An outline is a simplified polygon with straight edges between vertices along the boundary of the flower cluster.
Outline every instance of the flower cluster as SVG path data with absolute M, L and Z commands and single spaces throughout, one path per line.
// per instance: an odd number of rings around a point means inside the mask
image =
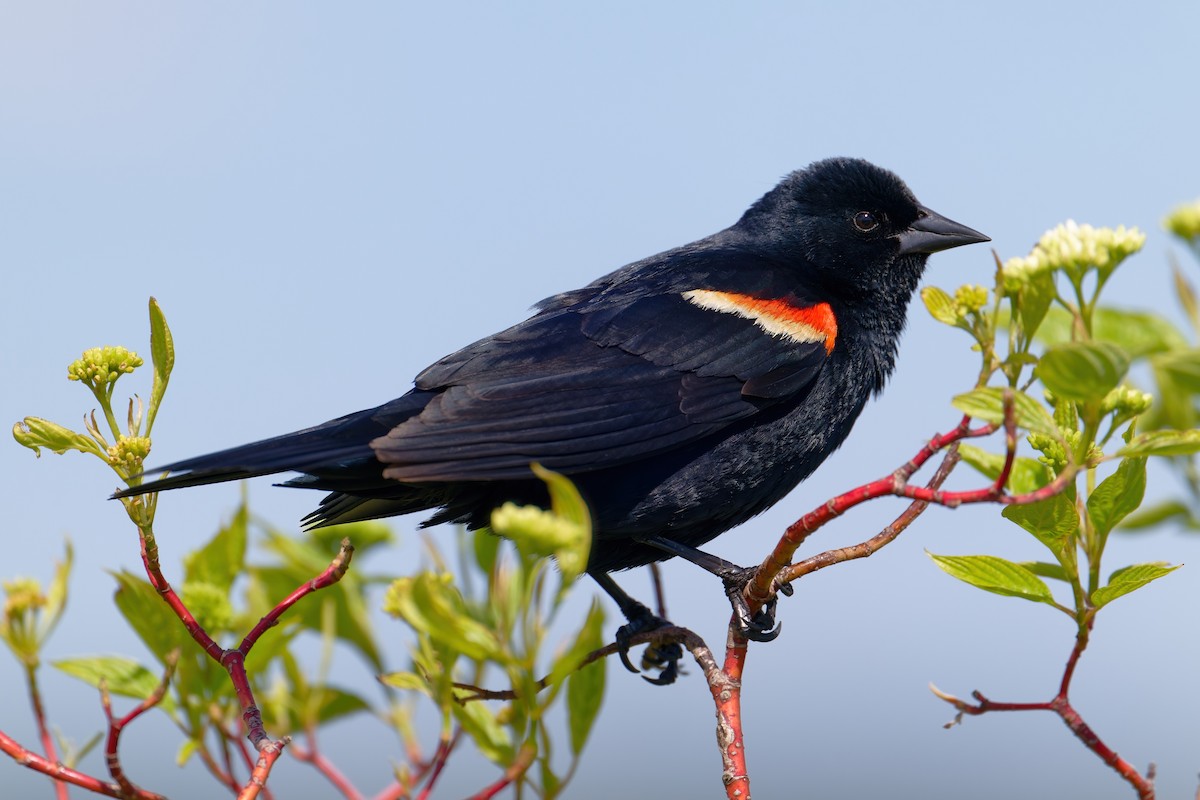
M 986 306 L 988 299 L 988 291 L 984 286 L 967 284 L 959 287 L 956 291 L 954 297 L 956 316 L 960 319 L 965 319 L 968 314 L 979 311 Z
M 1193 243 L 1200 241 L 1200 198 L 1193 203 L 1181 205 L 1173 210 L 1163 221 L 1163 225 L 1167 230 L 1186 241 Z
M 1141 249 L 1147 237 L 1138 228 L 1096 228 L 1088 224 L 1078 225 L 1072 219 L 1043 234 L 1028 256 L 1009 259 L 1003 266 L 1002 272 L 1006 290 L 1014 291 L 1026 284 L 1035 276 L 1057 270 L 1065 271 L 1074 280 L 1080 280 L 1087 269 L 1094 267 L 1105 277 L 1125 258 Z
M 146 437 L 123 436 L 116 444 L 107 448 L 107 461 L 120 473 L 127 475 L 136 475 L 142 472 L 142 465 L 151 448 L 151 440 Z
M 68 379 L 82 382 L 95 392 L 113 383 L 123 374 L 131 373 L 135 369 L 143 364 L 143 358 L 121 346 L 93 348 L 85 351 L 81 357 L 68 366 Z

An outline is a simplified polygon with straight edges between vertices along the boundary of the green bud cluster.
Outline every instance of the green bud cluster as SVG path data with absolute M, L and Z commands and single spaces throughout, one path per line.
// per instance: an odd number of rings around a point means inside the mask
M 988 301 L 988 291 L 984 286 L 967 284 L 959 287 L 955 292 L 954 299 L 956 314 L 959 319 L 965 319 L 968 314 L 978 312 L 986 306 Z
M 127 475 L 134 475 L 142 472 L 141 467 L 151 448 L 151 440 L 146 437 L 126 437 L 119 439 L 117 443 L 107 448 L 107 460 L 111 466 Z
M 233 621 L 233 608 L 227 592 L 219 586 L 203 582 L 185 582 L 181 588 L 181 599 L 204 628 L 210 632 L 231 630 Z
M 1126 417 L 1137 416 L 1149 410 L 1153 403 L 1153 395 L 1122 385 L 1109 392 L 1101 403 L 1101 412 L 1105 414 L 1116 412 L 1119 416 Z
M 143 358 L 121 346 L 92 348 L 85 351 L 81 357 L 68 366 L 68 379 L 78 381 L 95 391 L 115 382 L 123 374 L 131 373 L 135 369 L 143 364 Z
M 1200 240 L 1200 198 L 1192 203 L 1180 205 L 1171 212 L 1163 221 L 1164 228 L 1179 237 L 1191 243 Z
M 1037 460 L 1046 465 L 1056 474 L 1060 473 L 1069 463 L 1068 448 L 1072 450 L 1079 445 L 1082 434 L 1079 430 L 1066 430 L 1061 432 L 1064 439 L 1060 440 L 1047 434 L 1037 433 L 1030 433 L 1026 439 L 1033 449 L 1041 454 Z
M 1145 234 L 1136 228 L 1096 228 L 1088 224 L 1078 225 L 1072 219 L 1044 233 L 1028 256 L 1009 259 L 1001 269 L 1006 291 L 1015 292 L 1038 275 L 1057 270 L 1064 271 L 1078 281 L 1088 268 L 1094 267 L 1106 275 L 1128 256 L 1140 250 L 1145 242 Z

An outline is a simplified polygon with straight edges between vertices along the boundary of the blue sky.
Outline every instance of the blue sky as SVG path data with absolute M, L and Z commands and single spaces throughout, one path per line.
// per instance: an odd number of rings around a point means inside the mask
M 530 304 L 630 261 L 724 228 L 785 173 L 828 155 L 862 156 L 898 172 L 927 206 L 988 233 L 1002 256 L 1022 255 L 1043 231 L 1063 220 L 1142 226 L 1150 241 L 1110 284 L 1109 300 L 1178 316 L 1169 289 L 1164 212 L 1200 194 L 1195 83 L 1200 6 L 1185 2 L 1128 4 L 1120 14 L 1086 3 L 737 4 L 204 4 L 0 2 L 0 247 L 5 421 L 33 414 L 74 425 L 90 402 L 64 371 L 84 347 L 118 343 L 146 350 L 145 299 L 157 296 L 175 332 L 179 363 L 155 434 L 158 463 L 305 426 L 397 396 L 431 360 L 525 316 Z M 1037 547 L 992 510 L 933 511 L 885 553 L 805 580 L 782 606 L 783 637 L 750 653 L 745 703 L 749 758 L 759 796 L 1119 797 L 1128 790 L 1049 715 L 993 715 L 945 732 L 950 713 L 925 687 L 1018 700 L 1049 699 L 1071 644 L 1071 626 L 1046 609 L 973 591 L 940 574 L 922 553 L 989 552 L 1029 560 Z M 1162 796 L 1191 796 L 1198 766 L 1195 615 L 1200 586 L 1189 567 L 1105 611 L 1076 680 L 1077 707 L 1135 765 L 1158 761 Z M 48 574 L 67 534 L 78 549 L 72 608 L 49 655 L 138 650 L 109 602 L 112 569 L 137 568 L 136 541 L 118 506 L 104 501 L 115 483 L 98 465 L 75 456 L 40 459 L 13 444 L 0 448 L 7 515 L 0 575 Z M 957 422 L 947 398 L 971 386 L 976 368 L 965 338 L 936 324 L 915 306 L 893 383 L 823 470 L 770 512 L 720 539 L 712 550 L 741 564 L 759 560 L 784 525 L 829 496 L 897 467 L 933 433 Z M 612 669 L 608 704 L 571 796 L 609 797 L 615 773 L 630 796 L 719 792 L 712 709 L 698 673 L 662 690 Z M 235 485 L 164 495 L 158 524 L 168 563 L 211 533 L 237 500 Z M 684 564 L 667 567 L 672 617 L 719 644 L 728 609 L 715 581 Z M 134 778 L 177 797 L 209 796 L 205 777 L 174 772 L 170 736 L 148 725 L 130 744 L 147 752 Z M 95 693 L 46 671 L 52 718 L 78 741 L 101 726 Z M 1115 542 L 1109 562 L 1196 562 L 1196 539 L 1167 531 Z M 391 739 L 360 736 L 329 744 L 366 791 L 385 783 Z M 992 257 L 977 246 L 934 256 L 926 283 L 988 282 Z M 299 519 L 317 498 L 258 481 L 249 487 L 254 508 L 281 526 Z M 881 502 L 822 532 L 821 547 L 848 544 L 873 534 L 900 506 Z M 0 729 L 34 740 L 21 692 L 0 695 Z M 466 793 L 492 779 L 491 768 L 469 760 L 448 776 L 446 797 Z M 415 557 L 414 518 L 396 522 L 408 545 L 372 567 L 400 571 Z M 287 761 L 277 770 L 280 789 L 315 786 L 308 768 Z M 27 794 L 45 790 L 34 775 L 0 761 L 0 777 Z M 0 657 L 0 682 L 15 687 L 17 667 Z

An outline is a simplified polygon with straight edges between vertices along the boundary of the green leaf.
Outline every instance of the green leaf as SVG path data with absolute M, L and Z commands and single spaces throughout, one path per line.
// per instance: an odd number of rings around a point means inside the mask
M 515 753 L 509 732 L 502 726 L 493 712 L 483 702 L 469 702 L 465 704 L 452 703 L 451 709 L 455 718 L 486 758 L 501 766 L 507 766 L 512 763 Z
M 1156 357 L 1154 361 L 1155 365 L 1169 375 L 1174 385 L 1191 394 L 1200 393 L 1200 349 L 1189 349 L 1164 353 Z
M 1098 608 L 1103 606 L 1122 596 L 1134 591 L 1178 568 L 1179 565 L 1170 565 L 1165 562 L 1153 562 L 1128 566 L 1117 570 L 1110 576 L 1108 584 L 1092 593 L 1092 604 Z
M 179 750 L 176 757 L 176 767 L 183 767 L 199 749 L 200 743 L 196 738 L 189 738 L 184 741 Z
M 1142 457 L 1124 458 L 1115 472 L 1103 480 L 1088 497 L 1087 508 L 1093 527 L 1102 539 L 1129 514 L 1139 507 L 1143 499 L 1146 486 L 1146 458 Z
M 954 397 L 952 403 L 955 408 L 974 418 L 995 424 L 1001 424 L 1004 420 L 1004 397 L 1007 390 L 996 387 L 985 387 Z M 1037 401 L 1026 394 L 1013 391 L 1014 414 L 1018 425 L 1030 431 L 1047 434 L 1056 438 L 1060 437 L 1059 431 L 1048 411 Z
M 1061 558 L 1070 543 L 1070 537 L 1079 530 L 1079 516 L 1074 504 L 1063 492 L 1035 503 L 1006 506 L 1002 512 L 1002 516 L 1018 525 L 1031 534 L 1055 554 L 1056 558 Z
M 1129 368 L 1130 358 L 1120 347 L 1108 343 L 1096 342 L 1070 342 L 1050 347 L 1042 356 L 1036 369 L 1036 375 L 1048 389 L 1060 398 L 1084 402 L 1100 400 L 1121 382 Z
M 491 575 L 496 566 L 501 540 L 490 528 L 484 527 L 474 531 L 472 542 L 475 561 L 484 575 Z
M 1127 532 L 1142 531 L 1152 528 L 1169 521 L 1176 521 L 1187 529 L 1194 530 L 1200 529 L 1200 522 L 1195 517 L 1191 509 L 1183 501 L 1169 500 L 1148 506 L 1126 517 L 1119 525 L 1118 531 Z
M 566 696 L 571 749 L 577 756 L 585 745 L 601 708 L 605 691 L 607 658 L 598 660 L 575 671 L 568 676 Z M 586 654 L 603 646 L 604 642 L 603 629 L 604 615 L 599 603 L 594 600 L 574 650 Z
M 943 556 L 927 553 L 938 566 L 949 575 L 978 588 L 994 593 L 1054 605 L 1054 600 L 1049 587 L 1029 569 L 1021 565 L 998 557 L 985 555 Z
M 25 417 L 22 421 L 15 423 L 12 430 L 13 437 L 19 444 L 33 450 L 40 458 L 40 448 L 45 447 L 60 455 L 72 450 L 95 455 L 107 461 L 107 455 L 97 442 L 93 439 L 45 419 L 34 417 Z
M 954 300 L 946 291 L 934 286 L 928 286 L 921 290 L 921 298 L 927 310 L 934 319 L 947 325 L 956 326 L 958 321 L 958 317 Z
M 1007 486 L 1008 491 L 1014 494 L 1025 494 L 1041 488 L 1052 481 L 1053 477 L 1048 467 L 1037 460 L 1025 457 L 1018 457 L 1014 459 Z M 959 447 L 959 453 L 963 460 L 986 477 L 993 480 L 999 477 L 1006 459 L 1003 455 L 995 454 L 972 445 L 963 443 Z
M 1031 562 L 1019 562 L 1021 566 L 1025 567 L 1038 576 L 1066 582 L 1070 582 L 1070 578 L 1061 564 L 1036 561 Z
M 220 587 L 228 591 L 245 566 L 249 512 L 244 496 L 232 518 L 204 546 L 184 556 L 185 583 L 205 583 Z
M 382 657 L 377 646 L 361 581 L 348 572 L 339 582 L 303 599 L 291 608 L 283 618 L 283 623 L 299 624 L 304 628 L 318 633 L 322 631 L 322 610 L 327 603 L 334 609 L 334 628 L 336 637 L 356 649 L 371 665 L 376 672 L 383 672 Z M 306 572 L 294 567 L 253 567 L 248 570 L 252 579 L 246 594 L 255 600 L 254 608 L 259 615 L 264 614 L 303 583 L 313 578 L 320 570 Z M 277 635 L 273 629 L 264 637 L 264 641 Z M 263 645 L 261 640 L 252 653 L 252 658 Z
M 156 590 L 145 580 L 125 571 L 111 573 L 119 585 L 113 598 L 119 610 L 146 646 L 160 662 L 164 662 L 167 655 L 173 650 L 182 646 L 189 637 L 181 622 L 170 609 Z
M 173 338 L 163 313 L 155 298 L 151 297 L 149 301 L 149 310 L 151 333 L 151 358 L 154 369 L 152 388 L 146 419 L 144 436 L 149 436 L 154 421 L 166 389 L 174 364 L 175 356 Z
M 1118 345 L 1135 359 L 1156 353 L 1184 349 L 1189 346 L 1187 339 L 1175 326 L 1160 315 L 1147 312 L 1102 307 L 1095 310 L 1093 317 L 1093 337 L 1098 340 Z M 1038 339 L 1048 344 L 1059 344 L 1071 341 L 1073 319 L 1070 313 L 1059 307 L 1050 310 L 1038 331 Z
M 312 688 L 312 692 L 318 699 L 314 722 L 321 724 L 326 724 L 334 720 L 357 713 L 368 712 L 372 710 L 369 704 L 358 695 L 338 687 L 325 685 Z M 304 722 L 310 721 L 302 718 Z
M 399 578 L 392 582 L 384 602 L 384 610 L 401 618 L 417 631 L 451 650 L 473 660 L 497 660 L 504 664 L 511 659 L 494 632 L 471 617 L 461 594 L 453 584 L 451 575 L 423 572 L 413 576 Z
M 154 693 L 161 683 L 161 675 L 156 674 L 131 659 L 117 656 L 95 656 L 70 658 L 54 661 L 52 666 L 98 689 L 102 680 L 111 694 L 144 700 Z M 175 708 L 173 699 L 166 694 L 159 705 L 171 714 Z
M 428 694 L 430 690 L 427 681 L 416 673 L 408 671 L 398 671 L 380 675 L 379 680 L 384 684 L 400 690 L 416 691 Z
M 1117 455 L 1126 457 L 1155 455 L 1156 456 L 1172 456 L 1189 455 L 1200 452 L 1200 428 L 1179 431 L 1171 430 L 1152 431 L 1135 436 L 1130 443 L 1117 452 Z
M 1023 286 L 1019 296 L 1018 315 L 1027 342 L 1036 333 L 1043 321 L 1056 295 L 1055 281 L 1053 272 L 1044 272 L 1035 276 Z

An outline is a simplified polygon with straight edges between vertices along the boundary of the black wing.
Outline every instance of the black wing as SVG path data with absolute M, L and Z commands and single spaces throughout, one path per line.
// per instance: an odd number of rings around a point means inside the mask
M 749 316 L 701 307 L 680 292 L 642 297 L 627 303 L 583 303 L 544 311 L 518 326 L 484 340 L 438 362 L 417 376 L 417 388 L 432 395 L 425 408 L 371 443 L 388 479 L 417 483 L 528 478 L 530 461 L 567 474 L 605 469 L 660 454 L 711 435 L 779 403 L 804 396 L 825 363 L 833 339 L 805 341 L 771 332 Z

